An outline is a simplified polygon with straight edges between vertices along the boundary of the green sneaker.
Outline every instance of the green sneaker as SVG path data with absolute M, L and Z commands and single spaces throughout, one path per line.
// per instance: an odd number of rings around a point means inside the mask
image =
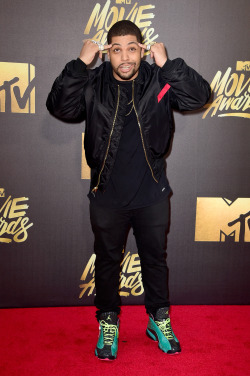
M 95 354 L 99 359 L 104 360 L 112 360 L 116 359 L 117 355 L 118 348 L 119 326 L 119 320 L 116 312 L 105 312 L 100 315 L 99 322 L 99 335 L 97 345 L 95 350 Z
M 157 310 L 155 317 L 150 314 L 147 328 L 146 333 L 149 338 L 155 341 L 158 341 L 158 345 L 161 350 L 165 353 L 170 354 L 177 354 L 181 352 L 181 348 L 179 342 L 174 333 L 171 326 L 169 312 L 169 307 L 165 308 L 161 308 Z

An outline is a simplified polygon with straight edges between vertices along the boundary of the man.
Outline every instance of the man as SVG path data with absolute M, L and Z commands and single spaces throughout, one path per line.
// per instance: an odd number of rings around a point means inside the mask
M 145 304 L 149 319 L 146 333 L 152 339 L 159 342 L 160 349 L 169 354 L 175 354 L 181 351 L 179 342 L 174 334 L 170 322 L 166 256 L 166 233 L 169 222 L 169 195 L 171 191 L 165 173 L 165 156 L 171 136 L 172 125 L 171 108 L 182 110 L 192 110 L 200 108 L 208 101 L 210 94 L 209 84 L 196 72 L 185 64 L 182 59 L 168 60 L 163 43 L 143 45 L 140 29 L 130 21 L 122 20 L 113 25 L 108 34 L 108 45 L 102 46 L 99 42 L 88 40 L 84 42 L 79 58 L 68 63 L 62 73 L 56 80 L 48 97 L 47 107 L 52 114 L 60 119 L 71 121 L 86 120 L 85 139 L 85 150 L 87 162 L 91 169 L 90 204 L 90 219 L 95 238 L 94 248 L 96 253 L 95 274 L 97 318 L 101 327 L 95 353 L 98 358 L 112 360 L 117 357 L 120 304 L 120 299 L 118 294 L 120 265 L 124 246 L 129 229 L 133 228 L 141 263 L 142 276 L 145 293 Z M 104 62 L 96 69 L 87 69 L 98 53 L 101 58 L 103 49 L 107 50 L 109 62 Z M 151 65 L 142 60 L 145 50 L 149 50 L 155 64 Z

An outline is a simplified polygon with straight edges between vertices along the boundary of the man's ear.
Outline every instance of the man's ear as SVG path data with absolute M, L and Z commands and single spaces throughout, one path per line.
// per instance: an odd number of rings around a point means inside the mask
M 141 48 L 141 58 L 143 58 L 145 50 L 146 49 Z
M 110 52 L 108 48 L 107 52 L 107 56 L 110 61 Z

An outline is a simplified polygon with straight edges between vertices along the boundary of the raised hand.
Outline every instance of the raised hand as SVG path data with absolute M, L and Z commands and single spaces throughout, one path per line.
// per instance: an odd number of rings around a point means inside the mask
M 94 42 L 88 39 L 89 40 L 85 40 L 80 53 L 79 58 L 87 65 L 91 64 L 95 57 L 98 52 L 99 54 L 99 58 L 102 59 L 102 56 L 103 50 L 106 50 L 112 47 L 112 45 L 111 44 L 107 45 L 102 45 L 102 44 L 98 42 Z
M 152 59 L 154 59 L 156 64 L 160 67 L 161 67 L 165 64 L 167 60 L 167 56 L 166 49 L 163 43 L 155 43 L 151 45 L 149 45 L 138 43 L 139 46 L 145 50 L 150 50 L 150 55 Z M 150 49 L 148 48 L 149 46 L 150 48 Z

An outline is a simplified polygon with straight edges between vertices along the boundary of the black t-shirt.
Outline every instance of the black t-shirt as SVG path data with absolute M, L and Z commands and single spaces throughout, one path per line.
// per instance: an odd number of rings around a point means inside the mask
M 104 192 L 97 191 L 94 195 L 90 191 L 89 198 L 100 205 L 115 208 L 133 209 L 148 206 L 164 199 L 171 190 L 164 170 L 157 184 L 153 178 L 145 156 L 139 127 L 133 106 L 132 97 L 132 81 L 117 81 L 118 84 L 126 88 L 128 99 L 127 112 L 115 161 L 110 179 Z

